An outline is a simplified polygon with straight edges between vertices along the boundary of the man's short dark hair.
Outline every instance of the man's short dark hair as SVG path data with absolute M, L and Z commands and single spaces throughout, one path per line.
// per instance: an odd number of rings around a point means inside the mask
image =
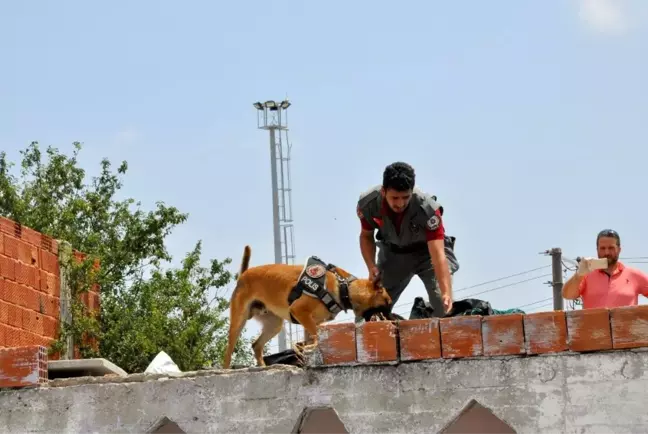
M 415 172 L 412 166 L 403 162 L 395 162 L 386 167 L 383 174 L 383 188 L 388 189 L 392 189 L 401 192 L 411 190 L 415 187 Z
M 617 243 L 617 246 L 620 246 L 620 237 L 618 233 L 614 230 L 610 229 L 604 229 L 598 233 L 596 241 L 596 243 L 597 247 L 600 239 L 600 238 L 604 237 L 608 237 L 615 238 Z

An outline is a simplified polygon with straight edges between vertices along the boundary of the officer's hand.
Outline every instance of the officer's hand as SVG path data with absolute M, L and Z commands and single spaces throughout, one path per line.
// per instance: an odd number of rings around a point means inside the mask
M 369 269 L 369 280 L 370 280 L 375 283 L 380 277 L 380 271 L 377 266 L 374 266 Z
M 453 303 L 452 296 L 448 294 L 442 296 L 442 300 L 444 308 L 444 313 L 448 313 L 452 308 Z
M 579 276 L 583 276 L 591 272 L 591 266 L 590 261 L 593 259 L 589 257 L 585 258 L 582 258 L 579 263 L 578 270 L 577 268 L 576 274 Z

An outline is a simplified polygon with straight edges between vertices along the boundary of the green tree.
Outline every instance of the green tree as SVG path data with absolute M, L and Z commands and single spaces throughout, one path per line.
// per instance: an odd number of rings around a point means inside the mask
M 189 215 L 158 201 L 154 210 L 146 211 L 133 199 L 117 200 L 128 167 L 124 160 L 114 172 L 108 159 L 101 160 L 99 175 L 86 182 L 86 172 L 79 167 L 78 156 L 82 146 L 74 142 L 73 152 L 69 156 L 50 146 L 43 155 L 37 141 L 21 151 L 22 160 L 18 170 L 12 170 L 16 165 L 8 161 L 5 152 L 0 153 L 0 214 L 54 238 L 67 241 L 74 249 L 87 255 L 84 261 L 75 261 L 62 255 L 73 297 L 72 322 L 63 328 L 61 338 L 53 347 L 53 351 L 62 350 L 65 336 L 72 335 L 83 357 L 105 357 L 129 372 L 143 371 L 159 351 L 166 351 L 182 371 L 219 365 L 226 340 L 228 320 L 223 314 L 230 304 L 221 294 L 234 277 L 226 268 L 232 261 L 228 258 L 221 261 L 212 258 L 209 268 L 200 266 L 201 242 L 197 242 L 178 268 L 164 268 L 164 264 L 172 259 L 165 245 L 165 239 L 175 227 L 185 222 Z M 80 296 L 95 284 L 101 287 L 101 313 L 98 318 L 87 311 L 80 301 Z M 240 339 L 233 359 L 237 364 L 251 365 L 253 360 L 248 339 Z M 92 345 L 93 338 L 99 341 L 98 347 Z M 97 259 L 100 267 L 92 267 Z

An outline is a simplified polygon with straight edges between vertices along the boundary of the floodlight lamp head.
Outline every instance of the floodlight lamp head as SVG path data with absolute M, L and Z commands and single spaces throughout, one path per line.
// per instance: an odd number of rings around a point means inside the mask
M 256 109 L 261 110 L 263 110 L 263 105 L 259 102 L 255 102 L 253 105 Z
M 277 110 L 278 108 L 276 102 L 272 100 L 269 100 L 265 102 L 265 107 L 271 110 Z
M 292 104 L 287 100 L 283 100 L 280 105 L 281 109 L 286 109 Z

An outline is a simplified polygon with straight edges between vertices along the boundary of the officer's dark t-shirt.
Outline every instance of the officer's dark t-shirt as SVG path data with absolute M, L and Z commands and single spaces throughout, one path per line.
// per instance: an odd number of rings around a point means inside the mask
M 445 231 L 440 210 L 438 208 L 435 213 L 439 219 L 439 223 L 437 229 L 431 230 L 425 227 L 427 241 L 438 240 L 443 240 L 445 235 Z M 397 231 L 400 231 L 402 220 L 406 213 L 404 212 L 398 214 L 392 211 L 389 207 L 385 199 L 383 199 L 381 213 L 392 221 Z M 363 217 L 358 207 L 357 212 L 363 229 L 369 231 L 373 231 L 375 228 Z

